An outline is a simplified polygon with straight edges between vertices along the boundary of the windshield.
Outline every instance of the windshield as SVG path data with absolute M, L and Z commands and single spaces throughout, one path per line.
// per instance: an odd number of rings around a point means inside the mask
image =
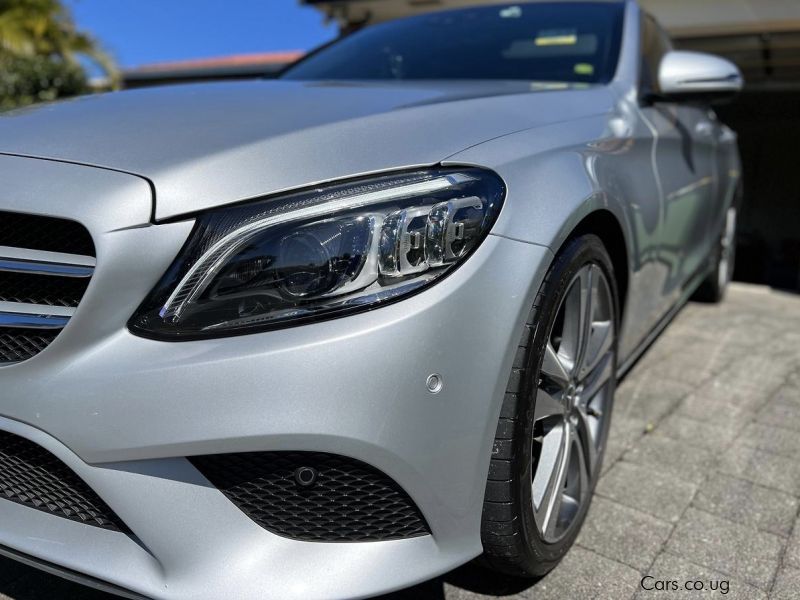
M 465 80 L 488 79 L 591 83 L 606 83 L 613 78 L 618 60 L 623 16 L 623 3 L 542 3 L 497 5 L 437 12 L 386 22 L 365 28 L 319 50 L 286 71 L 282 78 L 294 80 Z

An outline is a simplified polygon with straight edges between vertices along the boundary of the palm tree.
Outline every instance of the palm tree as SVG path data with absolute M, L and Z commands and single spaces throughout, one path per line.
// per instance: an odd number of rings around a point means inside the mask
M 24 65 L 23 71 L 41 71 L 41 65 L 47 62 L 48 72 L 63 66 L 73 79 L 76 73 L 82 73 L 79 59 L 84 58 L 95 63 L 105 73 L 113 87 L 118 83 L 118 73 L 113 61 L 90 35 L 77 30 L 69 10 L 58 0 L 0 0 L 0 59 L 5 65 Z M 40 99 L 51 99 L 53 92 L 43 95 L 39 94 Z M 7 75 L 17 84 L 20 78 Z M 28 64 L 36 64 L 35 69 L 27 68 Z M 10 105 L 6 97 L 5 105 Z M 55 92 L 55 97 L 62 95 Z

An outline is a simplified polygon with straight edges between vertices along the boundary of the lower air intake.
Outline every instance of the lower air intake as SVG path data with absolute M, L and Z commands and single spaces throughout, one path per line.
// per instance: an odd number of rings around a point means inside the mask
M 69 467 L 48 451 L 29 440 L 7 432 L 0 431 L 0 498 L 57 516 L 93 526 L 116 531 L 128 532 L 127 528 L 113 511 Z
M 49 345 L 60 332 L 55 330 L 20 329 L 0 327 L 0 363 L 11 363 L 24 361 L 36 355 Z
M 398 484 L 381 472 L 357 460 L 335 455 L 310 452 L 258 452 L 200 456 L 189 460 L 241 510 L 262 527 L 281 536 L 304 541 L 339 542 L 394 540 L 429 534 L 428 526 L 414 503 Z

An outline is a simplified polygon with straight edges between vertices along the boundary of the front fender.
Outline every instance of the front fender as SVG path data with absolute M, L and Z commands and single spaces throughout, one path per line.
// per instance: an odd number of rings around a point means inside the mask
M 494 169 L 504 180 L 508 189 L 506 202 L 493 231 L 496 235 L 545 246 L 556 252 L 587 216 L 601 210 L 611 213 L 618 223 L 624 237 L 627 265 L 627 294 L 620 345 L 622 361 L 631 354 L 660 317 L 668 300 L 662 291 L 668 274 L 658 255 L 663 218 L 661 193 L 652 163 L 652 138 L 649 131 L 623 100 L 613 112 L 523 131 L 490 141 L 449 157 L 445 164 L 477 165 Z
M 581 221 L 593 212 L 603 209 L 612 213 L 619 222 L 625 235 L 629 256 L 635 256 L 634 227 L 626 209 L 631 200 L 621 193 L 625 186 L 619 185 L 618 176 L 613 170 L 616 143 L 607 143 L 607 114 L 592 117 L 524 131 L 493 140 L 449 157 L 443 164 L 484 166 L 495 170 L 504 180 L 509 191 L 504 207 L 493 229 L 495 235 L 546 246 L 555 252 L 560 248 Z

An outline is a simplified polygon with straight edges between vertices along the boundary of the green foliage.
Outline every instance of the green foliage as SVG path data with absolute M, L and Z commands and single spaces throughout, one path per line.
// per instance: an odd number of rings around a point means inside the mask
M 113 87 L 117 80 L 117 72 L 112 60 L 101 50 L 94 39 L 76 29 L 70 13 L 60 0 L 0 0 L 0 110 L 85 93 L 90 91 L 86 74 L 79 61 L 82 56 L 97 63 L 108 77 Z
M 8 109 L 31 104 L 37 102 L 54 100 L 58 98 L 84 94 L 90 91 L 84 71 L 77 65 L 64 61 L 45 56 L 20 56 L 0 54 L 0 110 Z

